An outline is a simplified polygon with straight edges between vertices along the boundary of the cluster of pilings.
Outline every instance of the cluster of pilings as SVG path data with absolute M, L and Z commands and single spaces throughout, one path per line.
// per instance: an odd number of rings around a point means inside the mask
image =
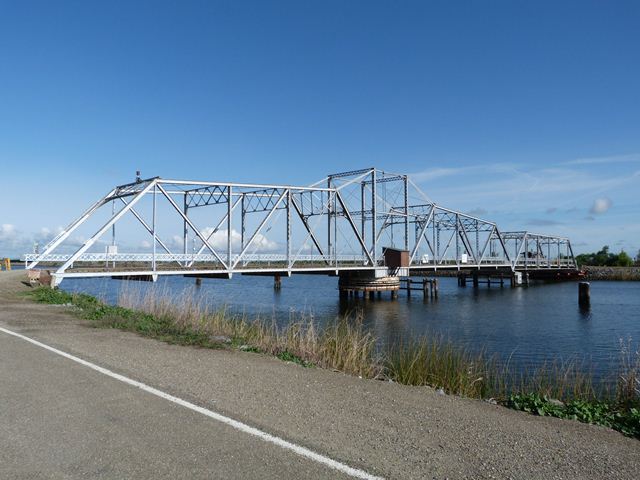
M 402 289 L 406 290 L 407 294 L 407 297 L 411 297 L 412 291 L 421 291 L 424 299 L 437 299 L 439 290 L 438 279 L 432 279 L 424 278 L 420 280 L 408 277 L 400 280 Z
M 396 276 L 392 276 L 376 277 L 369 272 L 345 272 L 340 274 L 339 279 L 339 289 L 341 298 L 357 298 L 361 296 L 364 299 L 373 299 L 376 297 L 381 298 L 383 292 L 390 292 L 391 298 L 396 300 L 400 286 L 400 278 Z

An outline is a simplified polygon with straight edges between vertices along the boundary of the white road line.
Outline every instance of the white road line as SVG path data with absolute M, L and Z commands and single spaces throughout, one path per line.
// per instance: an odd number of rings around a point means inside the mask
M 144 391 L 194 411 L 230 426 L 240 431 L 256 437 L 324 465 L 353 477 L 368 480 L 382 480 L 382 477 L 377 477 L 359 469 L 354 468 L 308 449 L 290 442 L 208 409 L 201 407 L 140 382 L 119 374 L 112 371 L 23 335 L 13 331 L 0 327 L 0 331 L 21 339 L 92 369 L 105 375 L 138 388 Z

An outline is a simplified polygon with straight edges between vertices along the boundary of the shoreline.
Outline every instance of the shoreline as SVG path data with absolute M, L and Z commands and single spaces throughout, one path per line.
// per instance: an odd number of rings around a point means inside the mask
M 640 266 L 624 267 L 594 266 L 581 266 L 586 275 L 579 280 L 590 281 L 640 281 Z M 437 270 L 433 272 L 414 275 L 417 277 L 456 277 L 459 271 L 441 270 Z
M 583 280 L 590 281 L 640 281 L 640 266 L 628 267 L 589 266 L 584 266 L 583 269 L 586 274 Z

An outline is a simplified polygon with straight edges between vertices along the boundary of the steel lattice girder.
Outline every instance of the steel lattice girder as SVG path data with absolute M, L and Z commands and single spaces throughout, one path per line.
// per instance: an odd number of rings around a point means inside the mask
M 370 168 L 331 175 L 308 187 L 281 185 L 167 180 L 156 177 L 117 186 L 92 206 L 51 241 L 40 254 L 28 255 L 29 269 L 41 262 L 62 262 L 55 274 L 65 275 L 75 262 L 151 262 L 154 272 L 157 263 L 173 262 L 186 271 L 197 270 L 200 264 L 215 264 L 229 272 L 240 271 L 251 262 L 268 270 L 268 262 L 285 262 L 285 267 L 290 270 L 316 267 L 301 264 L 319 262 L 325 267 L 346 268 L 341 262 L 354 262 L 364 268 L 376 269 L 382 265 L 380 255 L 383 240 L 392 246 L 396 242 L 410 251 L 411 267 L 471 266 L 479 268 L 486 265 L 514 268 L 532 265 L 529 244 L 534 245 L 536 266 L 575 266 L 571 244 L 566 238 L 522 232 L 500 232 L 495 223 L 437 205 L 430 201 L 407 176 Z M 153 239 L 153 252 L 104 254 L 89 251 L 99 238 L 127 213 L 131 213 Z M 156 206 L 157 200 L 165 198 L 184 225 L 184 253 L 174 253 L 157 235 Z M 102 207 L 110 202 L 114 205 L 112 217 L 71 254 L 57 253 L 71 234 Z M 286 253 L 256 254 L 254 243 L 281 213 L 286 213 L 286 222 L 281 234 L 286 240 Z M 215 227 L 205 235 L 189 216 L 190 209 L 227 204 L 224 214 L 216 219 Z M 145 220 L 136 205 L 150 196 L 153 202 L 153 218 Z M 232 224 L 241 220 L 241 246 L 233 252 Z M 226 226 L 226 247 L 212 246 L 209 241 Z M 189 255 L 185 245 L 190 232 L 200 243 L 199 250 Z M 246 221 L 249 213 L 257 215 L 258 226 L 248 235 Z M 292 228 L 294 224 L 301 230 L 303 243 L 293 246 Z M 420 249 L 430 252 L 431 260 L 417 259 Z M 409 194 L 424 201 L 409 204 Z M 114 208 L 116 199 L 123 203 L 119 212 Z M 461 259 L 463 252 L 470 257 L 471 262 Z M 551 259 L 552 247 L 556 249 L 556 257 Z M 157 254 L 156 245 L 166 252 Z M 315 253 L 305 253 L 310 247 Z

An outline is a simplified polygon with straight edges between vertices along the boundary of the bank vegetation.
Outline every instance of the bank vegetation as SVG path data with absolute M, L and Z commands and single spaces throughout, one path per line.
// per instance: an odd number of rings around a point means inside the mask
M 281 326 L 272 319 L 231 314 L 223 309 L 213 310 L 188 293 L 178 298 L 152 290 L 145 293 L 133 290 L 121 294 L 117 305 L 109 305 L 91 296 L 38 287 L 32 294 L 37 301 L 72 306 L 81 317 L 94 321 L 97 326 L 127 330 L 172 343 L 209 348 L 229 348 L 266 354 L 307 367 L 316 366 L 366 378 L 397 382 L 402 384 L 437 388 L 446 393 L 491 401 L 535 414 L 569 418 L 614 428 L 628 435 L 640 438 L 640 353 L 633 350 L 630 341 L 621 342 L 620 370 L 614 378 L 595 380 L 587 364 L 581 361 L 549 362 L 537 368 L 523 371 L 512 368 L 509 361 L 462 347 L 441 336 L 422 336 L 382 348 L 376 337 L 365 328 L 359 315 L 341 316 L 319 328 L 311 317 L 300 316 Z

